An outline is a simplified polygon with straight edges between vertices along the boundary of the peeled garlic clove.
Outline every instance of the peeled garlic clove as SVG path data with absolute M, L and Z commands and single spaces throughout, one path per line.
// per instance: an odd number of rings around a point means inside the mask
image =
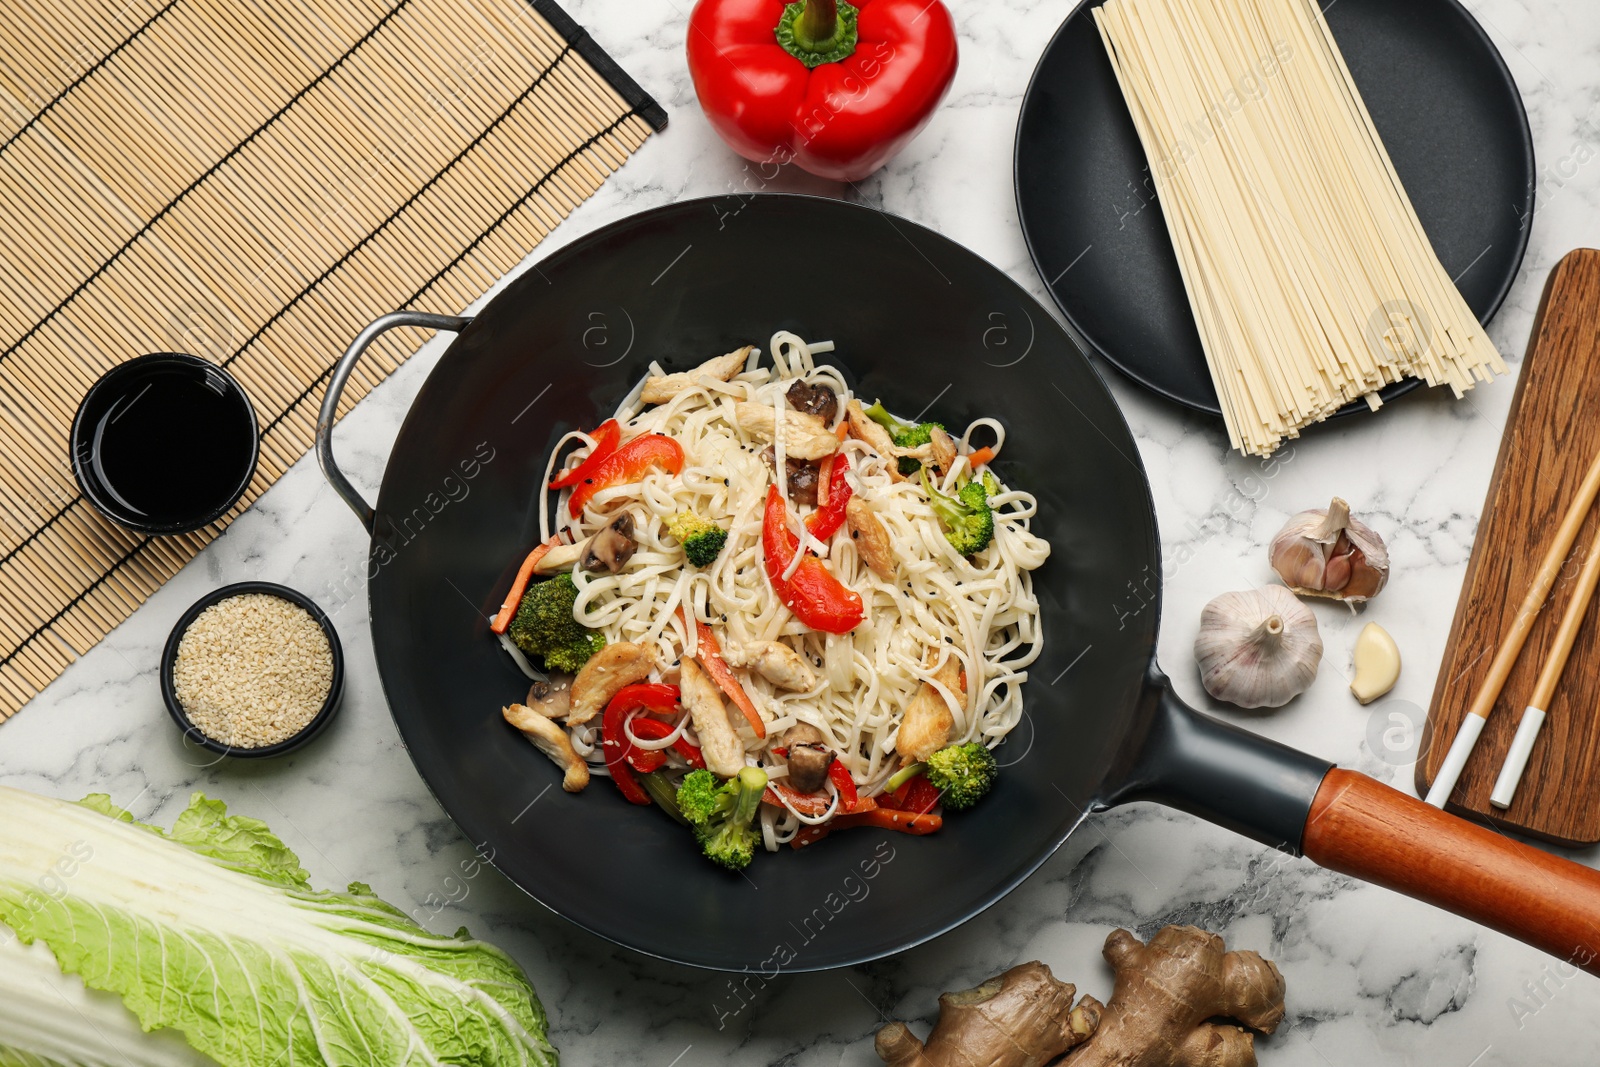
M 1194 652 L 1204 688 L 1213 697 L 1245 708 L 1279 707 L 1306 689 L 1316 676 L 1323 649 L 1314 614 L 1287 589 L 1275 585 L 1260 589 L 1220 594 L 1204 607 Z
M 1298 594 L 1331 597 L 1355 604 L 1378 594 L 1387 582 L 1389 565 L 1385 543 L 1373 530 L 1350 516 L 1347 502 L 1335 496 L 1328 509 L 1311 509 L 1293 516 L 1274 538 L 1268 553 L 1271 565 L 1288 586 Z
M 1363 706 L 1386 694 L 1397 682 L 1401 666 L 1399 650 L 1391 635 L 1377 624 L 1368 622 L 1357 637 L 1353 652 L 1354 676 L 1349 689 Z

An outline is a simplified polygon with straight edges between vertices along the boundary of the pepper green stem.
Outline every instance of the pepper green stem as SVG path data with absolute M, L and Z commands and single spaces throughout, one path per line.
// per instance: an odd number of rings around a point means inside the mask
M 784 49 L 809 68 L 845 59 L 853 53 L 857 44 L 857 8 L 845 0 L 801 0 L 786 6 L 775 31 L 778 42 Z

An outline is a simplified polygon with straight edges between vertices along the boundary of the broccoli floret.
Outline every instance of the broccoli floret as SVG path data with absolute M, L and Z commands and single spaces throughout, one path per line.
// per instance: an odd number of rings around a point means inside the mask
M 604 634 L 586 628 L 574 618 L 573 608 L 578 592 L 570 573 L 563 573 L 549 580 L 529 586 L 506 632 L 514 644 L 525 653 L 542 658 L 547 669 L 575 674 L 605 643 Z
M 709 567 L 724 547 L 728 534 L 727 530 L 686 510 L 667 522 L 668 533 L 680 542 L 690 563 L 697 567 Z
M 740 871 L 751 863 L 759 834 L 753 825 L 761 797 L 767 785 L 767 774 L 759 768 L 745 767 L 736 778 L 721 781 L 707 769 L 694 770 L 684 778 L 677 795 L 678 808 L 693 829 L 705 855 L 714 862 L 731 870 Z
M 873 405 L 865 410 L 865 414 L 888 430 L 895 445 L 902 448 L 915 448 L 930 443 L 933 429 L 944 429 L 943 424 L 935 422 L 905 423 L 897 419 L 886 410 L 879 399 Z M 899 457 L 898 466 L 901 474 L 908 476 L 915 474 L 923 465 L 917 459 L 910 457 Z
M 992 789 L 998 773 L 997 761 L 990 750 L 977 741 L 942 748 L 928 757 L 924 772 L 929 782 L 941 791 L 942 803 L 951 810 L 963 810 L 971 807 Z
M 993 539 L 994 519 L 983 483 L 978 481 L 969 481 L 959 489 L 957 497 L 951 497 L 934 490 L 924 469 L 921 475 L 923 485 L 929 496 L 930 504 L 943 526 L 946 539 L 961 554 L 969 556 L 985 549 Z

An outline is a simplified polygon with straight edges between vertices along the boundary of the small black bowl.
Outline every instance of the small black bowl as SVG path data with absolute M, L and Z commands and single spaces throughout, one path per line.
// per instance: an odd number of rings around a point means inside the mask
M 260 436 L 256 413 L 242 385 L 226 370 L 197 356 L 180 353 L 153 353 L 135 357 L 111 368 L 88 389 L 74 417 L 70 439 L 71 466 L 82 495 L 105 517 L 136 532 L 157 535 L 179 534 L 201 529 L 222 517 L 240 499 L 252 480 L 259 458 Z
M 331 620 L 316 603 L 300 592 L 278 584 L 263 582 L 242 582 L 218 588 L 198 600 L 181 616 L 170 633 L 162 655 L 160 677 L 162 697 L 171 716 L 184 733 L 185 739 L 212 753 L 241 758 L 268 758 L 285 754 L 310 742 L 331 722 L 341 703 L 344 680 L 344 666 L 341 644 Z M 291 602 L 307 610 L 319 624 L 328 638 L 332 660 L 332 677 L 328 696 L 316 716 L 298 733 L 274 745 L 255 748 L 233 747 L 210 738 L 191 722 L 176 695 L 173 674 L 179 644 L 186 630 L 205 609 L 229 597 L 253 593 L 272 595 Z

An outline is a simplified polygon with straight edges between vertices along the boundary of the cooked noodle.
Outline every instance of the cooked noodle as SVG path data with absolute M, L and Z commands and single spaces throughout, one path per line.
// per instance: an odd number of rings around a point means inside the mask
M 917 480 L 893 481 L 883 458 L 860 440 L 844 440 L 853 490 L 871 505 L 894 543 L 900 583 L 885 582 L 865 566 L 845 529 L 820 546 L 790 510 L 792 528 L 805 547 L 826 555 L 830 572 L 865 600 L 866 619 L 841 637 L 813 631 L 798 621 L 776 596 L 764 572 L 761 536 L 763 508 L 770 481 L 787 494 L 783 434 L 776 434 L 775 471 L 760 456 L 769 443 L 742 431 L 733 415 L 738 401 L 769 405 L 782 419 L 785 393 L 796 378 L 830 387 L 839 397 L 836 426 L 852 393 L 837 369 L 813 361 L 832 344 L 811 345 L 784 331 L 772 337 L 769 365 L 753 350 L 742 373 L 725 383 L 705 376 L 664 404 L 640 410 L 637 387 L 616 411 L 624 442 L 647 432 L 669 434 L 682 446 L 687 460 L 679 476 L 654 469 L 639 482 L 597 491 L 577 521 L 569 519 L 564 491 L 554 509 L 556 528 L 575 541 L 602 529 L 624 507 L 634 513 L 637 550 L 619 574 L 573 570 L 579 592 L 574 615 L 612 643 L 626 641 L 655 646 L 661 664 L 674 664 L 695 645 L 676 614 L 681 603 L 714 628 L 724 648 L 775 639 L 788 643 L 813 666 L 820 682 L 808 692 L 785 692 L 750 670 L 744 684 L 767 724 L 769 740 L 800 721 L 818 727 L 866 796 L 878 793 L 898 765 L 894 742 L 904 708 L 925 680 L 939 687 L 956 718 L 951 743 L 977 740 L 993 748 L 1016 726 L 1022 713 L 1022 687 L 1043 643 L 1031 572 L 1047 559 L 1049 544 L 1028 530 L 1037 505 L 1032 494 L 1004 487 L 991 498 L 996 525 L 992 544 L 969 560 L 951 547 Z M 726 545 L 709 569 L 692 568 L 666 529 L 667 519 L 688 510 L 729 530 Z M 762 807 L 762 835 L 769 849 L 789 840 L 802 827 L 828 818 Z M 949 656 L 958 661 L 967 678 L 964 698 L 933 681 Z M 992 419 L 979 419 L 959 439 L 965 454 L 973 430 L 981 426 L 1003 443 L 1005 429 Z M 765 743 L 742 729 L 750 762 L 766 761 Z M 963 457 L 946 473 L 941 490 L 951 493 L 968 465 Z M 572 458 L 559 447 L 551 457 L 546 482 Z M 591 445 L 586 435 L 568 434 L 561 445 Z

